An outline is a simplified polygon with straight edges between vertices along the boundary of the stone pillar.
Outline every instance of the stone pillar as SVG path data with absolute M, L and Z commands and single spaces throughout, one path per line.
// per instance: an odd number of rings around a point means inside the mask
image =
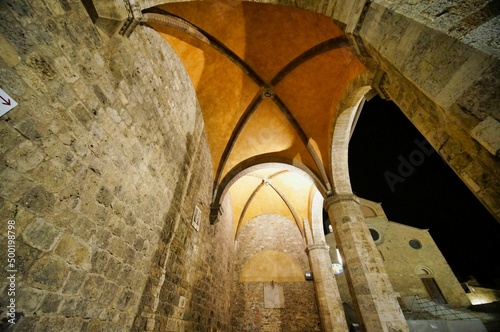
M 370 332 L 391 331 L 409 331 L 405 318 L 398 303 L 397 298 L 391 285 L 380 255 L 371 236 L 361 211 L 358 198 L 352 194 L 338 194 L 327 197 L 324 203 L 332 225 L 336 241 L 343 258 L 345 273 L 351 296 L 362 330 Z
M 329 247 L 324 241 L 319 243 L 314 243 L 307 246 L 306 250 L 313 275 L 313 279 L 315 287 L 318 305 L 319 314 L 322 327 L 322 331 L 326 332 L 333 331 L 337 332 L 348 331 L 348 329 L 342 304 L 339 291 L 331 268 L 331 262 L 329 254 Z M 313 242 L 309 229 L 306 225 L 305 229 L 306 233 L 306 237 L 309 243 Z

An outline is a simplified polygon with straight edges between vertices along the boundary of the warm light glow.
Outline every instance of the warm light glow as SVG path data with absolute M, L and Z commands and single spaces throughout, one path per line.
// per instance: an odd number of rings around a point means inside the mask
M 344 273 L 343 272 L 343 267 L 342 265 L 337 263 L 333 263 L 332 266 L 333 273 L 336 275 Z
M 343 265 L 341 264 L 343 263 L 342 261 L 342 257 L 341 257 L 339 249 L 337 247 L 336 251 L 337 257 L 339 264 Z
M 476 287 L 468 286 L 470 293 L 466 293 L 472 305 L 477 305 L 490 303 L 498 301 L 500 301 L 500 292 L 496 290 L 487 288 L 480 287 Z
M 188 73 L 195 89 L 197 89 L 205 64 L 205 58 L 204 54 L 202 50 L 187 43 L 177 38 L 167 34 L 161 33 L 162 37 L 171 45 L 173 45 L 178 55 L 184 59 L 184 63 L 190 64 L 186 68 L 188 69 Z

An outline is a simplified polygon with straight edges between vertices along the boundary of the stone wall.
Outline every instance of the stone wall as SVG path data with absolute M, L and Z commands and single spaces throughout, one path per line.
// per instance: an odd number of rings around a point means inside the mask
M 15 298 L 16 331 L 72 331 L 89 330 L 126 331 L 135 325 L 138 329 L 178 330 L 179 326 L 192 326 L 194 330 L 226 329 L 229 322 L 229 281 L 231 277 L 232 221 L 210 227 L 208 220 L 211 180 L 209 151 L 194 91 L 182 64 L 168 44 L 151 29 L 138 27 L 129 39 L 116 35 L 109 38 L 97 30 L 80 1 L 9 1 L 0 1 L 0 87 L 19 104 L 0 118 L 0 184 L 1 256 L 7 257 L 7 220 L 15 220 L 15 226 L 15 295 L 9 295 L 5 269 L 1 274 L 0 310 L 4 319 L 7 303 Z M 201 213 L 199 232 L 190 223 L 196 203 Z
M 498 41 L 498 11 L 492 1 L 484 1 L 473 8 L 468 1 L 457 1 L 450 5 L 436 0 L 427 5 L 403 0 L 390 2 L 373 1 L 361 17 L 354 34 L 358 41 L 359 55 L 365 63 L 379 78 L 372 83 L 385 98 L 392 99 L 409 119 L 492 214 L 500 221 L 500 184 L 498 174 L 498 166 L 500 115 L 497 106 L 499 99 L 497 91 L 499 84 L 498 73 L 500 67 Z
M 305 244 L 296 225 L 285 217 L 277 215 L 261 215 L 246 223 L 239 234 L 235 251 L 234 284 L 232 298 L 232 321 L 233 331 L 320 331 L 321 329 L 315 295 L 313 282 L 303 280 L 295 282 L 273 282 L 270 277 L 267 281 L 253 282 L 241 282 L 240 277 L 244 264 L 257 254 L 269 251 L 278 251 L 287 255 L 301 268 L 303 272 L 310 271 L 307 256 L 305 252 Z M 265 308 L 264 297 L 264 287 L 282 287 L 284 308 Z M 278 264 L 278 262 L 272 262 L 269 264 Z M 261 278 L 266 279 L 265 274 Z
M 387 272 L 394 288 L 403 297 L 417 295 L 421 297 L 431 299 L 422 281 L 420 277 L 433 277 L 449 306 L 457 308 L 470 306 L 470 302 L 456 277 L 429 233 L 428 230 L 423 230 L 389 221 L 384 217 L 366 218 L 367 225 L 379 232 L 381 239 L 376 241 L 377 249 L 381 252 Z M 409 240 L 417 240 L 421 245 L 420 249 L 411 248 Z M 430 274 L 422 276 L 422 269 L 426 270 Z

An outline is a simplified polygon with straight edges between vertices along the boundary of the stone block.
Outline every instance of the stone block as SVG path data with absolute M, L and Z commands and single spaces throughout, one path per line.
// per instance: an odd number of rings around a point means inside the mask
M 27 191 L 24 195 L 17 203 L 32 211 L 41 215 L 46 215 L 52 212 L 55 202 L 55 198 L 53 194 L 47 191 L 44 187 L 40 186 L 36 186 Z
M 74 83 L 75 82 L 79 79 L 79 75 L 75 69 L 72 66 L 69 61 L 65 56 L 63 56 L 55 58 L 54 62 L 55 66 L 56 69 L 66 82 L 70 83 Z
M 105 279 L 102 275 L 91 274 L 87 278 L 83 285 L 80 289 L 79 293 L 87 300 L 93 302 L 97 301 L 101 295 L 101 285 L 105 283 Z
M 51 291 L 57 291 L 61 289 L 67 276 L 69 272 L 68 266 L 60 259 L 56 257 L 52 256 L 44 256 L 33 264 L 29 272 L 30 279 L 32 280 L 33 286 L 46 290 Z
M 121 310 L 127 311 L 130 307 L 132 302 L 133 303 L 134 302 L 134 298 L 136 295 L 130 290 L 124 290 L 117 303 L 117 308 Z
M 97 202 L 106 206 L 109 206 L 113 202 L 114 196 L 112 192 L 107 188 L 103 186 L 102 185 L 98 192 L 96 198 Z
M 82 331 L 95 332 L 103 331 L 102 327 L 101 320 L 97 318 L 95 318 L 86 323 L 85 321 Z
M 19 305 L 18 310 L 22 312 L 35 312 L 39 307 L 47 292 L 42 291 L 32 288 L 27 287 L 25 288 L 20 288 L 16 291 L 17 299 Z
M 125 255 L 125 245 L 124 240 L 115 236 L 111 236 L 109 240 L 109 244 L 107 248 L 111 254 L 120 259 L 122 259 Z
M 68 110 L 70 114 L 74 116 L 74 117 L 84 128 L 89 129 L 90 129 L 90 125 L 93 120 L 93 116 L 92 115 L 89 111 L 83 104 L 78 102 Z
M 98 273 L 104 273 L 107 279 L 114 281 L 121 281 L 122 284 L 124 280 L 120 280 L 119 277 L 123 267 L 123 263 L 120 262 L 117 258 L 112 255 L 108 255 L 108 259 L 106 264 L 104 268 Z
M 122 285 L 132 288 L 137 287 L 137 280 L 135 280 L 135 269 L 132 267 L 128 265 L 124 265 L 119 274 L 118 272 L 117 280 L 120 280 Z
M 106 229 L 101 227 L 97 227 L 94 235 L 92 238 L 92 240 L 98 248 L 103 249 L 107 249 L 109 245 L 109 241 L 111 237 L 111 232 Z
M 77 294 L 81 286 L 82 286 L 86 279 L 88 275 L 88 273 L 84 271 L 76 269 L 71 269 L 64 285 L 62 292 L 66 294 Z
M 92 266 L 91 268 L 91 272 L 96 273 L 105 273 L 103 272 L 107 270 L 108 261 L 111 259 L 111 255 L 106 251 L 102 250 L 95 250 L 93 253 L 91 261 Z
M 64 234 L 58 244 L 55 250 L 55 253 L 66 260 L 69 264 L 81 269 L 86 270 L 90 269 L 91 265 L 91 257 L 90 248 L 85 244 L 79 240 L 74 237 Z
M 24 316 L 26 317 L 21 317 L 21 318 L 16 324 L 16 329 L 20 331 L 36 331 L 37 326 L 38 322 L 40 319 L 40 317 L 34 316 Z
M 0 136 L 3 138 L 0 142 L 0 155 L 5 153 L 9 150 L 15 147 L 25 140 L 20 133 L 14 128 L 6 122 L 2 121 L 0 123 Z
M 36 220 L 31 223 L 27 226 L 22 234 L 23 240 L 29 245 L 33 247 L 46 252 L 52 250 L 61 236 L 61 231 L 56 228 L 51 224 L 47 223 L 41 218 L 37 218 Z
M 73 316 L 76 311 L 77 313 L 77 307 L 81 300 L 81 298 L 74 296 L 66 296 L 63 301 L 63 302 L 59 308 L 59 315 L 61 315 L 69 317 Z
M 500 149 L 500 122 L 489 115 L 488 117 L 478 124 L 472 131 L 472 136 L 484 147 L 494 156 L 498 157 Z
M 0 186 L 0 195 L 6 200 L 13 203 L 17 203 L 23 196 L 30 189 L 36 185 L 30 180 L 16 171 L 10 168 L 6 168 L 0 172 L 0 183 L 2 183 L 2 186 Z
M 102 286 L 102 292 L 101 296 L 98 302 L 102 304 L 106 307 L 110 307 L 114 306 L 114 301 L 118 296 L 120 294 L 121 288 L 117 285 L 115 283 L 109 282 L 105 282 Z
M 26 64 L 32 69 L 31 72 L 38 75 L 41 79 L 46 80 L 51 80 L 56 77 L 56 73 L 54 69 L 50 59 L 46 58 L 41 54 L 37 52 L 32 52 L 34 53 L 29 54 L 26 60 Z
M 16 65 L 20 62 L 20 57 L 11 43 L 1 34 L 0 35 L 0 56 L 2 59 L 7 65 L 12 67 Z
M 42 163 L 35 169 L 29 173 L 30 178 L 42 185 L 49 191 L 54 193 L 58 192 L 64 188 L 68 183 L 68 177 L 67 173 L 62 170 L 60 166 L 49 160 Z
M 57 313 L 58 309 L 62 302 L 63 298 L 63 296 L 59 294 L 55 293 L 48 293 L 45 297 L 39 310 L 44 313 Z

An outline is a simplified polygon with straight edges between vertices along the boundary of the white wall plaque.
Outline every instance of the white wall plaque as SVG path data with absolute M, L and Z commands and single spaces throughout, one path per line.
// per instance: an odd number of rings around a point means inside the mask
M 200 208 L 196 205 L 194 209 L 192 220 L 192 225 L 195 230 L 199 231 L 200 226 L 201 222 L 201 212 Z
M 274 309 L 277 308 L 285 308 L 284 300 L 283 287 L 274 283 L 270 286 L 266 285 L 264 287 L 264 308 Z

